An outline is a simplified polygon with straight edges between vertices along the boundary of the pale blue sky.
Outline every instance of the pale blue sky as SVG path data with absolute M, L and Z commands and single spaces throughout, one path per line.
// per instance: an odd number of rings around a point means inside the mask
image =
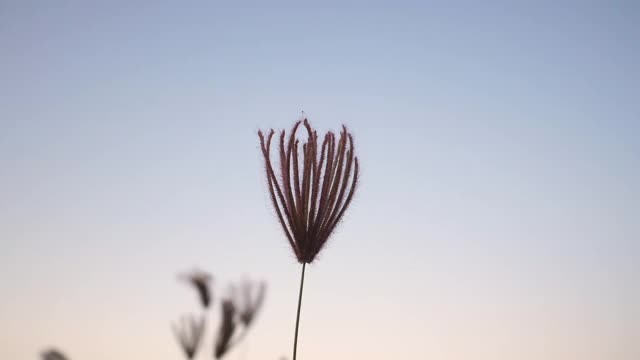
M 346 124 L 353 131 L 362 167 L 361 188 L 341 227 L 308 275 L 299 352 L 301 359 L 630 359 L 640 358 L 640 287 L 637 280 L 640 273 L 640 66 L 640 6 L 633 2 L 449 2 L 318 4 L 225 5 L 215 2 L 110 2 L 100 5 L 83 2 L 24 2 L 1 2 L 0 6 L 0 359 L 34 359 L 41 347 L 57 344 L 76 359 L 181 358 L 167 325 L 194 305 L 190 292 L 175 281 L 175 273 L 197 266 L 213 271 L 220 285 L 245 274 L 262 277 L 271 284 L 267 304 L 250 339 L 249 359 L 275 359 L 290 352 L 299 269 L 269 206 L 256 131 L 261 128 L 289 128 L 303 111 L 322 132 Z

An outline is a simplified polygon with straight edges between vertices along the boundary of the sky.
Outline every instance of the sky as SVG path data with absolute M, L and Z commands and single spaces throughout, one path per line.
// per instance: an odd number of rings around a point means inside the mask
M 57 2 L 1 1 L 0 18 L 0 359 L 37 359 L 39 352 L 52 345 L 64 350 L 72 360 L 143 359 L 168 360 L 182 358 L 169 324 L 198 307 L 191 289 L 177 280 L 177 274 L 198 267 L 214 274 L 216 300 L 225 296 L 229 284 L 246 277 L 265 280 L 269 285 L 266 303 L 245 343 L 229 355 L 229 359 L 278 359 L 291 354 L 300 266 L 296 262 L 270 205 L 257 134 L 258 129 L 288 129 L 304 113 L 319 131 L 337 130 L 345 123 L 354 134 L 362 179 L 354 202 L 318 260 L 307 268 L 298 359 L 587 360 L 634 360 L 640 358 L 640 100 L 640 6 L 632 1 L 530 2 L 268 2 Z

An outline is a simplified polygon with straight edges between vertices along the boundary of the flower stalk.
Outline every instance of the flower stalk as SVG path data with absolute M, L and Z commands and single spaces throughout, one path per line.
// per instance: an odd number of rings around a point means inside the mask
M 303 291 L 304 283 L 305 268 L 306 264 L 303 262 L 302 267 L 301 276 L 298 301 L 296 320 L 294 340 L 293 351 L 293 360 L 296 360 L 298 335 L 300 317 L 302 300 Z

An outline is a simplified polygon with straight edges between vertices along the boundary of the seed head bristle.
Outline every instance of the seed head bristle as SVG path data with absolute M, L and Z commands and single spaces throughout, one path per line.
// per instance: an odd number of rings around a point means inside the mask
M 192 285 L 196 290 L 198 294 L 200 301 L 203 308 L 208 308 L 211 302 L 212 298 L 210 287 L 210 283 L 212 280 L 212 276 L 208 273 L 198 270 L 194 270 L 187 274 L 180 275 L 180 279 Z
M 214 349 L 214 355 L 216 359 L 220 359 L 230 350 L 231 341 L 237 327 L 236 318 L 237 313 L 236 308 L 232 300 L 228 299 L 222 300 L 221 309 L 222 313 L 221 314 L 220 326 L 218 331 Z
M 188 316 L 183 316 L 178 323 L 172 325 L 173 332 L 178 342 L 188 359 L 193 359 L 200 345 L 201 340 L 204 333 L 205 324 L 205 320 L 203 317 L 197 318 L 190 315 Z
M 235 301 L 237 301 L 236 305 L 240 321 L 245 327 L 249 327 L 252 323 L 261 308 L 263 304 L 266 292 L 266 283 L 262 282 L 256 283 L 246 280 L 241 285 L 240 298 Z

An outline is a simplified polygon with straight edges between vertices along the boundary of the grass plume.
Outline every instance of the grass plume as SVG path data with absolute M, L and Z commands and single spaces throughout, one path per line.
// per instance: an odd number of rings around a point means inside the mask
M 279 155 L 279 168 L 275 168 L 271 156 L 271 143 L 275 133 L 273 129 L 266 135 L 260 130 L 258 134 L 265 163 L 265 169 L 270 197 L 280 224 L 298 261 L 302 266 L 295 330 L 293 352 L 293 360 L 296 360 L 298 333 L 306 264 L 312 263 L 325 245 L 346 211 L 352 200 L 359 181 L 359 164 L 356 156 L 353 137 L 344 125 L 338 139 L 332 131 L 325 133 L 321 146 L 319 146 L 317 131 L 313 129 L 308 120 L 304 117 L 303 121 L 296 121 L 288 137 L 284 129 L 280 132 L 278 149 Z M 301 124 L 306 128 L 307 138 L 303 144 L 295 135 Z

